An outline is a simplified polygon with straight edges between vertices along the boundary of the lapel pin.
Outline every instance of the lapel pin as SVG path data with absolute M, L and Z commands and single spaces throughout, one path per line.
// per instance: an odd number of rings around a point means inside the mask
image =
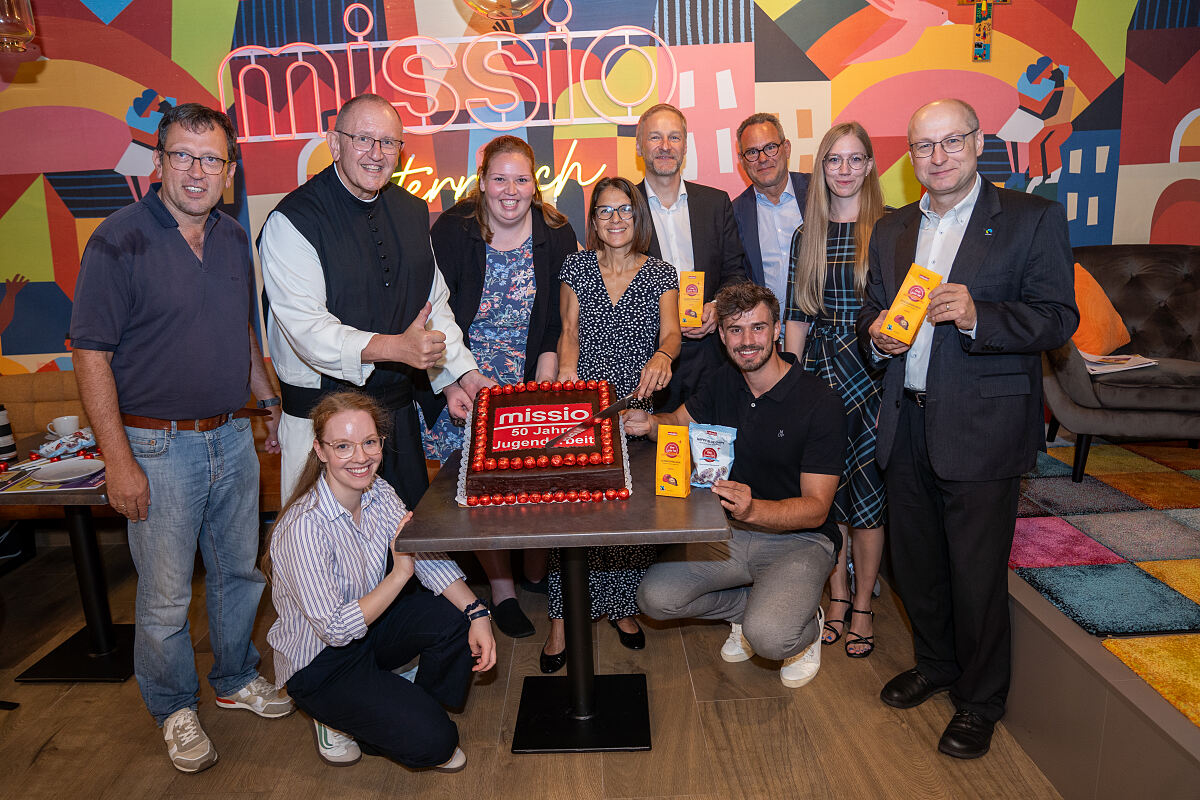
M 984 236 L 991 236 L 993 233 L 993 229 L 989 227 L 990 228 L 986 228 L 984 232 Z

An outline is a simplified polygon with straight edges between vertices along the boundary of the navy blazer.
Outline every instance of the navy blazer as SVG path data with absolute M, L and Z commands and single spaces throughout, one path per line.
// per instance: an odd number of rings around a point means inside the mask
M 750 280 L 761 286 L 766 286 L 758 227 L 755 187 L 751 185 L 732 201 L 734 215 L 747 261 Z M 805 213 L 810 174 L 790 172 L 792 191 L 796 198 L 801 215 Z M 789 253 L 784 253 L 785 264 L 789 263 Z
M 928 368 L 925 419 L 930 466 L 941 479 L 969 481 L 994 480 L 1022 475 L 1034 466 L 1036 451 L 1044 445 L 1040 352 L 1061 346 L 1074 332 L 1080 320 L 1074 299 L 1073 260 L 1063 205 L 1036 196 L 995 187 L 985 179 L 947 281 L 967 286 L 978 313 L 974 340 L 949 323 L 936 325 Z M 884 360 L 876 357 L 867 332 L 881 310 L 889 307 L 914 260 L 922 215 L 916 202 L 879 219 L 870 241 L 867 295 L 856 321 L 860 350 L 873 363 L 886 365 L 877 430 L 877 462 L 885 469 L 893 447 L 904 385 L 905 354 Z

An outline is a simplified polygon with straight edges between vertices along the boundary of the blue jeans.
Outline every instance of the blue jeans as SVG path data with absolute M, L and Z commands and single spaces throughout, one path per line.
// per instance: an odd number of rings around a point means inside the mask
M 138 576 L 136 603 L 135 672 L 146 706 L 159 724 L 178 709 L 196 706 L 199 687 L 188 620 L 195 555 L 198 545 L 204 562 L 209 631 L 214 660 L 208 679 L 219 697 L 235 693 L 255 678 L 259 656 L 250 637 L 265 579 L 256 567 L 259 538 L 259 466 L 248 419 L 235 419 L 210 432 L 125 428 L 134 455 L 150 483 L 150 507 L 147 520 L 128 524 L 128 540 Z

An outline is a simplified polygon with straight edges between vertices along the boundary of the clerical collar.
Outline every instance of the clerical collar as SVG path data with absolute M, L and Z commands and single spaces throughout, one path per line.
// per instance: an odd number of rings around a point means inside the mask
M 335 161 L 333 167 L 340 183 L 354 201 L 366 204 L 373 204 L 379 197 L 378 191 L 369 199 L 365 200 L 359 197 L 350 189 L 341 173 L 340 168 Z

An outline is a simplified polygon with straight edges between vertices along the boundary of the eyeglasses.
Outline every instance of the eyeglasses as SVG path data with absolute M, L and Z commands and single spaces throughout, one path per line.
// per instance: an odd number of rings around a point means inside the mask
M 376 436 L 367 438 L 361 442 L 338 441 L 330 442 L 322 440 L 322 443 L 331 449 L 336 457 L 341 460 L 347 460 L 354 456 L 356 448 L 361 447 L 366 456 L 375 456 L 381 453 L 385 436 Z
M 739 153 L 747 162 L 756 162 L 759 158 L 761 154 L 769 158 L 775 157 L 783 143 L 781 142 L 773 142 L 767 144 L 760 148 L 748 148 Z
M 620 219 L 629 220 L 633 218 L 634 214 L 633 208 L 631 204 L 625 204 L 618 207 L 606 206 L 607 205 L 598 206 L 595 211 L 596 217 L 601 220 L 609 220 L 615 211 L 618 215 Z
M 945 153 L 955 153 L 963 150 L 966 144 L 967 137 L 979 131 L 978 127 L 963 134 L 955 134 L 936 142 L 924 141 L 909 144 L 910 151 L 915 158 L 927 158 L 932 156 L 936 146 L 940 145 Z
M 180 171 L 189 171 L 194 161 L 199 161 L 203 172 L 212 175 L 220 174 L 231 161 L 210 155 L 197 156 L 181 151 L 166 151 L 167 163 L 174 169 Z
M 834 171 L 840 170 L 843 164 L 847 164 L 852 172 L 860 172 L 865 170 L 871 158 L 864 154 L 855 153 L 848 156 L 844 156 L 837 154 L 830 154 L 825 157 L 823 162 L 827 170 Z
M 403 144 L 403 140 L 388 138 L 377 139 L 363 134 L 351 134 L 334 128 L 334 132 L 341 134 L 349 138 L 354 149 L 359 152 L 368 152 L 372 150 L 375 144 L 379 144 L 381 152 L 386 155 L 394 155 L 398 153 Z

